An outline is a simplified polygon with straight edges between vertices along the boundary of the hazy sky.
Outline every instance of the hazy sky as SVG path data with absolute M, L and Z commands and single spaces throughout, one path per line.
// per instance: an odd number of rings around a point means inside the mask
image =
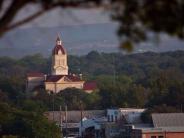
M 17 52 L 24 49 L 26 54 L 30 51 L 37 53 L 37 52 L 41 52 L 42 46 L 45 46 L 47 51 L 53 48 L 50 46 L 54 44 L 55 37 L 59 32 L 64 40 L 69 52 L 77 54 L 81 54 L 77 51 L 85 50 L 84 54 L 90 50 L 111 51 L 117 51 L 118 47 L 118 37 L 116 33 L 118 26 L 116 23 L 111 20 L 109 11 L 105 11 L 105 10 L 101 8 L 89 9 L 65 9 L 57 8 L 46 13 L 40 17 L 8 33 L 0 39 L 0 45 L 1 53 L 5 52 L 9 46 L 16 48 Z M 164 51 L 171 51 L 180 49 L 184 50 L 184 42 L 176 38 L 172 38 L 164 34 L 160 34 L 160 41 L 156 41 L 152 39 L 148 42 L 141 43 L 141 45 L 136 47 L 135 52 L 153 51 L 157 52 Z M 20 11 L 14 20 L 15 22 L 36 12 L 40 7 L 37 5 L 32 4 L 25 7 Z M 38 48 L 35 50 L 35 46 Z
M 107 23 L 112 22 L 110 18 L 110 16 L 109 12 L 101 8 L 87 9 L 74 9 L 70 8 L 64 9 L 57 7 L 59 8 L 57 8 L 45 13 L 45 14 L 38 18 L 34 20 L 29 23 L 22 26 L 21 28 L 30 27 L 55 27 L 69 25 L 73 25 L 90 24 Z M 20 11 L 15 19 L 15 21 L 18 21 L 20 19 L 32 14 L 33 13 L 39 10 L 40 7 L 36 5 L 32 4 L 29 5 L 25 7 Z

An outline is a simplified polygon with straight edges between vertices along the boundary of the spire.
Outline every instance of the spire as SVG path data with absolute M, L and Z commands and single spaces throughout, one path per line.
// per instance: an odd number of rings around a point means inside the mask
M 58 33 L 56 41 L 56 45 L 62 45 L 62 42 Z

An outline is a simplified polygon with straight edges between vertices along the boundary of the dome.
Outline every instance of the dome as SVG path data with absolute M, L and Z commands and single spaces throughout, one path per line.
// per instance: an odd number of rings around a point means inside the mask
M 56 45 L 53 50 L 52 54 L 55 55 L 59 53 L 60 50 L 61 52 L 61 54 L 66 54 L 65 50 L 62 45 Z
M 62 54 L 66 54 L 66 52 L 63 46 L 62 47 L 62 42 L 59 36 L 58 36 L 56 40 L 56 45 L 53 50 L 52 54 L 55 55 L 55 54 L 59 54 L 60 51 L 61 53 Z

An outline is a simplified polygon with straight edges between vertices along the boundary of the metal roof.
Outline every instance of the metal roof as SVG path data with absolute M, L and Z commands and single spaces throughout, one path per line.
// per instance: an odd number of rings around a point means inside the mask
M 150 133 L 150 132 L 152 133 L 157 132 L 155 133 L 162 132 L 160 133 L 165 132 L 182 132 L 183 134 L 184 130 L 184 127 L 162 127 L 158 128 L 143 128 L 141 129 L 143 133 Z
M 155 114 L 152 114 L 152 118 L 154 127 L 184 127 L 184 113 L 159 113 Z

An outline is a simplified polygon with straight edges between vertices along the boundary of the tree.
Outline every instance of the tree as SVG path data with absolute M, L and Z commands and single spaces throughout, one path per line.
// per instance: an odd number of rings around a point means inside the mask
M 4 14 L 0 17 L 0 35 L 2 35 L 8 31 L 28 22 L 40 16 L 44 13 L 49 11 L 57 7 L 63 7 L 61 8 L 70 7 L 88 7 L 92 4 L 90 3 L 93 2 L 93 4 L 98 5 L 100 4 L 102 0 L 69 0 L 71 1 L 65 0 L 39 0 L 41 1 L 35 0 L 12 0 L 7 9 L 4 12 L 3 7 L 4 9 L 3 4 L 8 0 L 1 0 L 0 3 L 0 13 Z M 41 6 L 40 10 L 29 16 L 14 23 L 13 24 L 13 19 L 22 8 L 28 5 L 29 4 L 34 4 L 41 5 L 40 8 Z
M 51 137 L 60 138 L 60 131 L 58 127 L 53 123 L 48 121 L 40 112 L 30 111 L 28 111 L 16 108 L 16 107 L 8 105 L 9 104 L 0 102 L 0 110 L 1 108 L 0 115 L 0 119 L 1 117 L 0 124 L 1 124 L 0 137 L 12 135 L 12 136 L 32 138 L 33 137 L 49 138 Z
M 134 107 L 143 108 L 148 100 L 149 91 L 145 89 L 145 88 L 140 85 L 136 86 L 138 85 L 135 85 L 131 87 L 127 93 L 126 98 L 128 102 L 126 103 L 128 103 L 130 107 Z
M 88 94 L 83 91 L 79 89 L 73 88 L 68 88 L 66 89 L 65 89 L 61 91 L 57 94 L 57 97 L 55 101 L 56 101 L 56 105 L 57 107 L 55 108 L 59 109 L 59 105 L 67 105 L 69 110 L 79 110 L 80 108 L 81 102 L 83 105 L 85 109 L 86 105 L 84 102 L 84 99 L 88 96 L 86 95 Z
M 152 31 L 156 33 L 157 34 L 161 32 L 167 33 L 168 34 L 172 36 L 176 36 L 179 38 L 183 39 L 184 37 L 184 19 L 182 18 L 184 15 L 184 1 L 180 0 L 140 0 L 142 1 L 136 0 L 117 0 L 119 4 L 115 5 L 114 8 L 113 19 L 114 19 L 119 22 L 120 22 L 120 27 L 118 33 L 121 37 L 123 41 L 122 48 L 126 48 L 131 51 L 131 46 L 132 42 L 136 42 L 145 41 L 148 37 L 148 31 Z

